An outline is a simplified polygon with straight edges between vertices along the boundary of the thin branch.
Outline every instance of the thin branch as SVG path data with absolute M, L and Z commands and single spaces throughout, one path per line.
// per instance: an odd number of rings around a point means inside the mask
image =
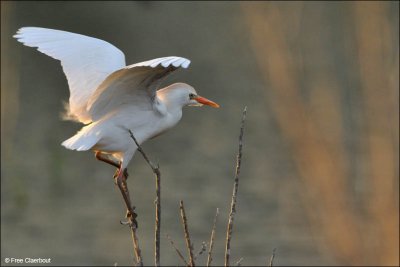
M 132 224 L 130 225 L 132 238 L 134 246 L 135 254 L 136 259 L 137 263 L 136 265 L 139 266 L 143 266 L 143 260 L 141 255 L 141 251 L 139 247 L 139 240 L 136 234 L 136 226 L 135 228 Z
M 116 178 L 116 182 L 120 190 L 127 208 L 127 212 L 126 216 L 128 220 L 127 222 L 121 222 L 121 224 L 125 225 L 129 225 L 131 232 L 132 239 L 135 257 L 136 259 L 136 265 L 141 266 L 143 266 L 142 256 L 141 255 L 141 251 L 139 247 L 139 241 L 137 235 L 136 236 L 137 223 L 136 219 L 137 215 L 134 211 L 134 207 L 132 206 L 130 198 L 127 184 L 126 179 L 125 172 L 121 173 L 123 174 L 117 176 Z
M 159 168 L 158 164 L 157 166 L 150 161 L 146 154 L 143 150 L 139 144 L 137 140 L 130 129 L 128 130 L 129 132 L 131 137 L 135 143 L 137 147 L 137 150 L 141 153 L 143 157 L 150 166 L 155 174 L 156 174 L 159 172 Z
M 95 154 L 96 159 L 107 163 L 118 168 L 116 173 L 114 177 L 115 181 L 119 188 L 127 208 L 127 213 L 126 217 L 128 218 L 128 222 L 121 222 L 121 224 L 128 225 L 130 226 L 133 245 L 134 249 L 134 253 L 136 258 L 136 264 L 142 266 L 143 264 L 139 246 L 139 242 L 136 233 L 137 223 L 136 219 L 137 215 L 134 211 L 134 209 L 131 203 L 128 187 L 126 181 L 128 177 L 127 169 L 120 170 L 120 164 L 104 156 L 98 150 Z
M 229 217 L 226 237 L 225 260 L 225 266 L 229 266 L 230 264 L 230 244 L 232 235 L 234 216 L 236 213 L 236 201 L 239 182 L 239 177 L 241 165 L 242 152 L 243 138 L 244 128 L 244 124 L 246 117 L 247 110 L 247 106 L 246 106 L 243 111 L 239 139 L 239 147 L 236 164 L 236 169 L 234 182 L 234 186 L 232 196 L 231 207 Z
M 176 246 L 175 246 L 173 241 L 167 233 L 166 236 L 170 242 L 170 243 L 177 253 L 178 255 L 182 260 L 185 264 L 185 266 L 189 266 L 189 265 L 182 254 Z
M 235 264 L 234 266 L 241 266 L 241 262 L 242 262 L 244 258 L 242 256 Z
M 200 251 L 195 255 L 197 256 L 194 256 L 194 260 L 195 260 L 205 252 L 207 248 L 207 243 L 203 241 L 201 247 Z
M 275 257 L 276 248 L 274 248 L 272 252 L 272 254 L 269 262 L 269 266 L 272 267 L 273 266 L 273 262 Z
M 160 203 L 161 195 L 161 186 L 160 182 L 161 178 L 161 174 L 159 165 L 157 163 L 157 166 L 151 162 L 139 144 L 137 140 L 133 134 L 131 130 L 129 130 L 130 135 L 137 147 L 139 152 L 140 152 L 145 160 L 151 168 L 153 172 L 156 176 L 156 196 L 155 203 L 156 207 L 155 224 L 155 266 L 160 266 L 160 239 L 161 219 L 161 201 Z
M 161 173 L 160 175 L 159 169 L 157 169 L 156 178 L 156 198 L 155 203 L 156 207 L 155 228 L 155 266 L 160 266 L 160 237 L 161 217 L 161 201 L 160 203 L 161 196 L 160 183 L 160 179 Z
M 212 229 L 211 234 L 209 246 L 208 256 L 207 263 L 207 267 L 210 266 L 212 259 L 212 252 L 214 243 L 215 235 L 216 226 L 217 218 L 219 214 L 219 210 L 217 207 L 216 212 L 216 214 L 215 215 Z
M 180 210 L 181 214 L 182 222 L 184 229 L 185 238 L 189 256 L 189 262 L 190 262 L 189 266 L 195 266 L 193 254 L 193 247 L 191 243 L 190 238 L 188 227 L 187 220 L 184 208 L 183 202 L 181 199 L 180 204 Z

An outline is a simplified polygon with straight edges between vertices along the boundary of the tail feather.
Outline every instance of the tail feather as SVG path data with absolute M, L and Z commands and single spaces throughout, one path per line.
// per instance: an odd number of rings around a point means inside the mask
M 85 126 L 83 129 L 73 136 L 62 143 L 63 146 L 70 150 L 85 151 L 91 149 L 100 139 L 99 135 L 97 135 L 92 132 L 88 131 L 84 128 L 86 128 Z

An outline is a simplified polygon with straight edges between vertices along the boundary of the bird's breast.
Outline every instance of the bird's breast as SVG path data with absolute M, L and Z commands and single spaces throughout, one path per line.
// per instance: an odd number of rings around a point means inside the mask
M 151 111 L 141 112 L 141 116 L 134 116 L 137 114 L 132 114 L 125 119 L 120 119 L 119 121 L 121 129 L 126 129 L 126 132 L 129 128 L 133 132 L 140 143 L 144 142 L 149 139 L 156 137 L 165 132 L 176 125 L 182 117 L 182 113 L 174 113 L 166 112 L 163 114 L 153 110 Z
M 138 142 L 141 144 L 149 139 L 157 137 L 173 127 L 179 122 L 182 116 L 182 112 L 166 112 L 165 114 L 161 114 L 153 110 L 141 111 L 140 113 L 132 112 L 128 112 L 128 110 L 124 110 L 123 112 L 119 112 L 99 123 L 101 134 L 101 139 L 97 144 L 96 148 L 102 151 L 114 152 L 117 151 L 128 151 L 132 149 L 136 149 L 134 142 L 130 137 L 129 130 L 131 130 Z
M 154 138 L 164 133 L 175 126 L 180 120 L 182 116 L 182 114 L 172 114 L 167 112 L 166 114 L 160 117 L 158 122 L 153 126 L 151 130 L 152 132 L 150 138 Z

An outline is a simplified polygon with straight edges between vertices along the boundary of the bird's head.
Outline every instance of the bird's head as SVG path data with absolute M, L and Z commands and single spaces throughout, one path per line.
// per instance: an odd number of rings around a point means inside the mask
M 159 91 L 159 97 L 164 100 L 168 104 L 172 104 L 184 106 L 198 106 L 207 105 L 215 108 L 219 108 L 218 104 L 208 99 L 198 95 L 195 89 L 191 86 L 187 84 L 183 83 L 175 83 Z

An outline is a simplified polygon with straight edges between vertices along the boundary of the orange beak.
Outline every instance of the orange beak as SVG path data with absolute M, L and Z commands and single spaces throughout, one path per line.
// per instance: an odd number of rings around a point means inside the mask
M 196 100 L 199 103 L 210 106 L 215 108 L 219 108 L 220 106 L 216 103 L 210 100 L 200 96 L 197 96 L 192 99 Z

